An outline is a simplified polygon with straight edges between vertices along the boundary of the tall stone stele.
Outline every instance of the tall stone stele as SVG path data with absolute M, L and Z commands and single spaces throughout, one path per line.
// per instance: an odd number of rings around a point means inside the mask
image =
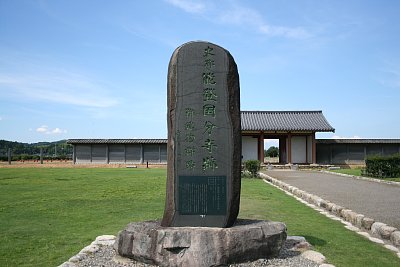
M 166 202 L 162 226 L 229 227 L 235 223 L 238 214 L 240 198 L 241 146 L 240 99 L 239 78 L 236 63 L 230 53 L 222 47 L 208 42 L 197 41 L 187 43 L 177 48 L 171 58 L 168 71 L 168 168 Z
M 241 151 L 241 131 L 240 118 L 239 79 L 236 64 L 228 51 L 214 44 L 206 42 L 190 42 L 179 47 L 175 50 L 170 61 L 168 77 L 168 168 L 166 205 L 163 219 L 160 226 L 159 221 L 133 222 L 120 232 L 114 246 L 119 255 L 142 262 L 162 266 L 191 266 L 195 267 L 226 266 L 231 263 L 236 263 L 277 256 L 286 238 L 286 225 L 280 222 L 245 220 L 236 220 L 239 211 L 240 193 Z

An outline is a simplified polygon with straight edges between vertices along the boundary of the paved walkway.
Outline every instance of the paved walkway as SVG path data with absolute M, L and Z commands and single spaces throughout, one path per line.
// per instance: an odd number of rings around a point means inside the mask
M 336 175 L 312 171 L 273 170 L 271 171 L 263 171 L 268 175 L 307 192 L 314 194 L 324 199 L 374 219 L 376 221 L 382 222 L 400 229 L 400 186 L 396 185 L 391 185 L 368 181 L 361 180 L 349 177 L 344 177 Z

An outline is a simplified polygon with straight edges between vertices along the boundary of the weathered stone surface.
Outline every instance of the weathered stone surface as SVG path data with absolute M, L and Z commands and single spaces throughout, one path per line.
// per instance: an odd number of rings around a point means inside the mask
M 287 248 L 291 249 L 295 249 L 297 245 L 303 243 L 303 242 L 307 242 L 305 238 L 301 236 L 287 236 L 287 238 L 285 244 Z
M 346 221 L 350 222 L 354 225 L 356 225 L 356 219 L 358 214 L 356 212 L 349 210 L 351 211 L 347 211 L 345 214 L 345 217 L 343 217 L 347 220 Z
M 169 63 L 168 80 L 168 162 L 166 203 L 162 225 L 167 226 L 230 227 L 235 222 L 239 209 L 241 176 L 241 131 L 239 78 L 236 63 L 228 51 L 217 45 L 207 42 L 191 42 L 178 47 L 174 52 Z
M 372 237 L 370 237 L 369 240 L 373 242 L 378 244 L 382 244 L 383 246 L 384 243 L 381 239 Z
M 360 229 L 354 226 L 350 225 L 351 226 L 346 225 L 345 228 L 351 231 L 358 232 Z
M 92 253 L 96 253 L 94 252 L 98 251 L 99 247 L 96 245 L 91 244 L 91 245 L 85 247 L 79 252 L 82 253 L 87 253 L 85 254 Z
M 62 264 L 57 267 L 77 267 L 75 266 L 77 265 L 72 262 L 66 262 Z
M 390 239 L 391 241 L 395 246 L 400 247 L 400 231 L 395 231 L 391 234 Z
M 252 220 L 237 220 L 236 224 L 230 228 L 192 227 L 164 227 L 160 226 L 159 222 L 154 221 L 134 223 L 129 224 L 124 230 L 120 232 L 114 246 L 119 255 L 143 262 L 163 266 L 217 266 L 226 264 L 250 261 L 262 258 L 269 258 L 277 255 L 285 242 L 286 236 L 286 227 L 283 223 L 266 221 Z
M 346 220 L 347 221 L 348 221 L 347 218 L 349 218 L 349 213 L 352 211 L 349 209 L 342 209 L 340 212 L 340 216 Z
M 309 250 L 302 253 L 301 256 L 307 259 L 317 263 L 320 264 L 324 263 L 326 259 L 324 255 L 318 252 L 310 250 Z
M 312 195 L 308 193 L 303 194 L 303 197 L 302 198 L 308 202 L 311 202 Z
M 334 205 L 333 203 L 329 202 L 328 201 L 326 208 L 328 211 L 332 211 L 332 209 Z
M 373 219 L 366 217 L 365 216 L 362 220 L 362 227 L 367 230 L 371 230 L 371 228 L 373 224 L 375 221 Z
M 71 257 L 68 261 L 73 263 L 78 262 L 82 259 L 82 255 L 81 254 L 77 254 L 77 255 Z
M 319 197 L 314 195 L 313 194 L 311 199 L 312 203 L 318 206 L 320 206 L 323 201 L 324 200 Z
M 286 240 L 285 245 L 287 248 L 288 249 L 296 251 L 303 251 L 308 250 L 312 247 L 311 244 L 308 243 L 304 237 L 300 236 L 288 236 Z
M 116 237 L 113 235 L 101 235 L 103 236 L 99 236 L 94 240 L 91 245 L 113 245 L 115 241 Z
M 121 256 L 117 254 L 117 255 L 114 256 L 112 260 L 116 263 L 123 266 L 130 266 L 128 265 L 134 262 L 134 260 L 124 257 Z
M 370 237 L 369 233 L 365 232 L 363 232 L 359 231 L 361 232 L 357 232 L 358 234 L 367 238 L 371 238 Z
M 384 226 L 386 226 L 386 224 L 380 222 L 377 222 L 373 223 L 371 227 L 371 231 L 372 235 L 376 236 L 377 237 L 381 237 L 381 231 L 380 229 Z
M 397 230 L 397 228 L 390 226 L 385 225 L 383 226 L 379 229 L 379 233 L 382 238 L 386 239 L 390 239 L 391 234 Z
M 341 220 L 341 224 L 342 223 L 347 226 L 353 226 L 351 223 L 344 220 Z
M 338 205 L 333 205 L 332 208 L 332 212 L 338 216 L 341 216 L 341 210 L 344 208 Z
M 365 216 L 361 214 L 357 214 L 355 220 L 355 226 L 361 229 L 362 227 L 362 220 L 363 220 Z
M 305 237 L 301 236 L 287 236 L 286 240 L 286 244 L 290 247 L 293 244 L 294 245 L 301 242 L 306 242 L 306 241 Z
M 327 210 L 328 204 L 330 202 L 328 202 L 324 200 L 323 199 L 320 203 L 320 207 L 325 208 L 323 209 Z
M 397 253 L 399 253 L 399 249 L 394 246 L 390 245 L 384 245 L 385 248 Z

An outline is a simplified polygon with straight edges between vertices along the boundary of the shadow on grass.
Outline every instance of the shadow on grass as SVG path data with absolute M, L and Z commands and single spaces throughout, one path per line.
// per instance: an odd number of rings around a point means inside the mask
M 311 245 L 316 246 L 321 246 L 321 247 L 327 244 L 328 243 L 324 240 L 313 236 L 306 235 L 304 236 L 305 238 Z

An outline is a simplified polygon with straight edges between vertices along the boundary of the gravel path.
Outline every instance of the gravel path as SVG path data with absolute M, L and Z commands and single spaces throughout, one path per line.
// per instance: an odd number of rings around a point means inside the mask
M 67 262 L 60 266 L 65 267 L 154 267 L 154 265 L 145 264 L 117 256 L 112 245 L 99 245 L 98 250 L 91 252 L 93 253 L 82 254 L 79 261 L 73 262 Z M 279 257 L 272 259 L 261 259 L 256 261 L 245 263 L 228 265 L 231 267 L 259 267 L 263 266 L 284 267 L 318 267 L 318 264 L 301 256 L 301 252 L 293 249 L 290 244 L 286 243 L 279 256 Z
M 271 171 L 263 171 L 268 175 L 307 192 L 311 193 L 331 202 L 342 206 L 389 225 L 400 229 L 400 186 L 396 185 L 391 185 L 357 179 L 349 177 L 344 177 L 332 174 L 310 171 L 273 170 Z

